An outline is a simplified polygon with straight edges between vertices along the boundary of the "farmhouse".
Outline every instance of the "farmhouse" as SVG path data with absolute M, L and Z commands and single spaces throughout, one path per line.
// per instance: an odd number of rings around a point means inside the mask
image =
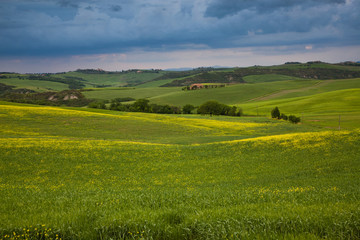
M 202 84 L 194 84 L 190 85 L 190 90 L 193 90 L 200 89 L 204 88 L 204 85 Z
M 225 87 L 225 84 L 212 84 L 207 83 L 203 84 L 193 84 L 189 86 L 183 87 L 182 91 L 183 90 L 196 90 L 206 88 L 204 89 L 213 88 L 218 88 Z

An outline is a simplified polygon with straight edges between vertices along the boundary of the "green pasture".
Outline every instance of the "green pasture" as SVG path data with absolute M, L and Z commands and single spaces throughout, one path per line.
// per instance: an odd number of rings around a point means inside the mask
M 50 107 L 0 103 L 0 218 L 0 239 L 325 239 L 360 239 L 360 180 L 359 176 L 360 166 L 359 156 L 360 132 L 356 130 L 348 131 L 336 131 L 300 124 L 296 125 L 263 117 L 213 117 L 189 115 L 159 115 L 140 113 L 124 113 L 102 110 Z
M 0 83 L 5 83 L 3 84 L 14 86 L 17 88 L 24 88 L 32 90 L 39 92 L 50 91 L 48 90 L 55 91 L 59 91 L 68 89 L 68 85 L 66 84 L 55 82 L 46 81 L 34 80 L 22 79 L 16 78 L 12 78 L 4 79 L 0 78 Z
M 308 96 L 264 101 L 245 103 L 238 105 L 243 108 L 245 113 L 251 115 L 263 115 L 270 116 L 270 112 L 275 106 L 279 107 L 280 111 L 288 115 L 292 114 L 303 117 L 305 121 L 304 124 L 318 125 L 331 128 L 338 128 L 339 122 L 339 114 L 340 116 L 341 125 L 347 129 L 360 128 L 360 91 L 359 87 L 354 89 L 349 89 L 327 92 Z
M 174 115 L 130 113 L 106 110 L 71 108 L 66 108 L 60 109 L 51 107 L 29 106 L 19 104 L 15 105 L 12 104 L 8 105 L 1 105 L 0 120 L 2 128 L 0 132 L 3 136 L 10 137 L 32 136 L 67 137 L 86 139 L 103 139 L 153 143 L 180 144 L 188 144 L 207 143 L 240 139 L 264 136 L 271 134 L 280 134 L 309 131 L 317 131 L 313 128 L 301 127 L 286 122 L 264 118 L 250 117 L 245 118 L 218 116 L 210 118 L 206 116 L 196 115 Z M 61 124 L 62 127 L 53 127 Z
M 120 87 L 126 85 L 130 83 L 140 83 L 149 81 L 158 77 L 162 76 L 164 73 L 149 73 L 143 72 L 139 73 L 135 72 L 124 73 L 104 74 L 88 74 L 77 72 L 67 72 L 69 73 L 61 74 L 57 75 L 57 77 L 64 77 L 66 76 L 77 77 L 85 79 L 88 83 L 100 85 L 109 85 L 112 87 Z
M 83 93 L 85 97 L 92 99 L 106 100 L 110 100 L 116 98 L 127 97 L 131 97 L 136 99 L 145 98 L 151 98 L 157 96 L 166 96 L 173 93 L 177 92 L 181 92 L 181 87 L 155 87 L 151 88 L 122 88 L 118 89 L 110 88 L 103 88 L 93 91 L 84 91 Z
M 252 75 L 246 76 L 243 78 L 245 81 L 245 82 L 250 83 L 269 82 L 280 81 L 299 80 L 305 80 L 300 78 L 290 76 L 275 74 L 263 74 L 261 75 Z
M 245 76 L 245 84 L 229 85 L 223 88 L 182 91 L 180 87 L 158 87 L 171 80 L 151 81 L 159 75 L 155 73 L 91 74 L 72 72 L 57 77 L 71 76 L 86 79 L 88 86 L 105 84 L 113 87 L 82 91 L 87 98 L 103 100 L 126 97 L 149 99 L 151 103 L 181 106 L 188 104 L 197 106 L 209 100 L 215 100 L 225 104 L 241 107 L 246 116 L 242 117 L 132 113 L 84 108 L 52 107 L 0 102 L 0 239 L 275 239 L 360 239 L 360 95 L 360 79 L 312 80 L 272 74 Z M 66 84 L 12 78 L 0 80 L 6 84 L 39 91 L 68 89 Z M 271 119 L 270 112 L 276 105 L 283 114 L 301 116 L 301 124 L 292 124 L 288 121 Z M 359 67 L 319 64 L 311 64 L 310 67 L 324 67 L 353 70 Z M 123 88 L 125 84 L 146 82 L 133 88 Z M 310 66 L 289 64 L 288 68 L 304 68 Z
M 164 79 L 166 80 L 161 80 L 146 82 L 142 84 L 136 86 L 136 88 L 148 88 L 159 87 L 166 84 L 171 82 L 175 80 L 173 79 Z
M 301 64 L 291 64 L 277 65 L 265 67 L 261 66 L 260 68 L 277 69 L 292 69 L 296 70 L 297 69 L 316 68 L 335 69 L 341 70 L 360 71 L 360 67 L 358 66 L 352 66 L 340 65 L 324 63 L 315 63 L 311 64 L 303 63 Z
M 354 78 L 356 79 L 352 79 L 330 80 L 324 80 L 319 82 L 315 87 L 309 88 L 299 89 L 299 91 L 295 91 L 283 94 L 280 96 L 276 96 L 271 99 L 281 99 L 297 97 L 306 96 L 333 91 L 340 90 L 356 88 L 360 88 L 360 78 Z
M 168 94 L 155 96 L 148 99 L 152 102 L 162 104 L 181 105 L 190 104 L 198 106 L 205 102 L 209 100 L 215 100 L 225 104 L 236 104 L 250 100 L 255 98 L 274 93 L 280 90 L 295 89 L 311 86 L 319 82 L 315 80 L 298 80 L 294 81 L 288 81 L 266 82 L 254 84 L 240 84 L 228 85 L 223 88 L 216 88 L 195 90 L 183 91 L 178 91 Z

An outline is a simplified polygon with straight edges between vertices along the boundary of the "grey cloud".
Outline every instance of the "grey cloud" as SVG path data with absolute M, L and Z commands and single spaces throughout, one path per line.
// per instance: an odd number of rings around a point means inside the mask
M 119 5 L 112 5 L 111 8 L 112 11 L 117 12 L 121 11 L 122 9 L 123 8 Z
M 208 7 L 205 13 L 205 17 L 212 17 L 221 18 L 225 17 L 229 15 L 233 15 L 239 12 L 244 10 L 248 10 L 256 12 L 269 12 L 276 11 L 280 9 L 289 9 L 294 7 L 307 8 L 314 6 L 334 4 L 344 4 L 346 0 L 270 0 L 272 1 L 266 0 L 213 0 Z
M 18 0 L 14 5 L 10 0 L 0 8 L 0 30 L 2 34 L 0 38 L 0 54 L 7 55 L 57 55 L 118 52 L 134 48 L 149 49 L 182 49 L 192 45 L 216 48 L 223 48 L 257 46 L 267 46 L 309 44 L 355 44 L 360 38 L 359 24 L 360 20 L 359 12 L 360 6 L 359 1 L 354 0 L 344 4 L 344 0 L 320 0 L 316 1 L 306 0 L 271 1 L 267 0 L 239 1 L 222 0 L 214 1 L 209 5 L 204 0 L 176 0 L 172 1 L 154 0 L 106 0 L 38 1 L 31 4 L 26 0 Z M 93 11 L 87 10 L 90 5 Z
M 77 8 L 79 7 L 78 4 L 74 3 L 74 1 L 68 0 L 59 0 L 58 2 L 58 6 L 59 5 L 62 7 L 68 7 Z

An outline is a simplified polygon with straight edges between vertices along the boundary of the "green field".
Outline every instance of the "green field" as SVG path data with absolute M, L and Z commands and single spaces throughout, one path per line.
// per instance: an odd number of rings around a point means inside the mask
M 360 199 L 359 156 L 360 132 L 356 130 L 346 131 L 332 131 L 304 124 L 294 125 L 284 121 L 272 120 L 265 117 L 221 117 L 162 115 L 139 113 L 125 113 L 101 110 L 33 106 L 1 102 L 0 107 L 0 177 L 0 238 L 5 239 L 221 239 L 323 239 L 355 239 L 360 237 Z
M 0 79 L 0 83 L 2 83 L 20 88 L 24 88 L 39 92 L 50 91 L 59 91 L 63 90 L 68 89 L 68 85 L 62 83 L 45 81 L 31 80 L 14 78 L 11 78 L 7 79 Z
M 181 106 L 188 104 L 198 106 L 211 99 L 226 104 L 241 107 L 245 115 L 241 117 L 211 116 L 192 114 L 172 115 L 113 111 L 87 108 L 53 107 L 0 101 L 0 239 L 200 239 L 360 239 L 360 78 L 338 79 L 308 79 L 278 74 L 246 75 L 242 84 L 231 84 L 218 88 L 183 91 L 181 87 L 159 87 L 176 79 L 185 79 L 188 75 L 175 73 L 173 78 L 155 80 L 166 73 L 134 72 L 110 74 L 72 72 L 55 75 L 59 77 L 71 76 L 84 79 L 87 89 L 81 92 L 88 98 L 102 100 L 129 97 L 136 99 L 147 98 L 151 103 Z M 0 82 L 20 88 L 28 88 L 39 92 L 68 89 L 68 85 L 56 82 L 20 79 L 14 74 L 3 74 Z M 263 69 L 310 69 L 319 67 L 332 69 L 358 71 L 359 67 L 321 64 L 294 64 L 267 67 Z M 271 119 L 270 112 L 276 105 L 283 114 L 301 116 L 300 124 L 292 124 L 288 121 Z M 112 87 L 94 88 L 95 85 L 108 85 Z M 131 83 L 134 87 L 123 87 Z
M 161 76 L 162 76 L 162 73 L 146 73 L 140 72 L 142 73 L 133 72 L 121 74 L 122 73 L 112 74 L 88 74 L 77 72 L 67 72 L 69 73 L 61 74 L 56 75 L 59 77 L 64 77 L 68 76 L 73 77 L 77 77 L 81 78 L 85 80 L 90 84 L 109 85 L 112 87 L 119 87 L 132 83 L 138 84 L 140 83 L 149 81 Z

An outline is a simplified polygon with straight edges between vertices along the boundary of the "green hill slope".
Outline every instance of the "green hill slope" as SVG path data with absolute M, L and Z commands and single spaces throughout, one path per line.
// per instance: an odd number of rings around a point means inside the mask
M 270 113 L 271 107 L 276 105 L 287 111 L 290 111 L 297 114 L 303 112 L 311 113 L 315 114 L 344 113 L 360 112 L 360 88 L 358 89 L 349 89 L 334 91 L 312 95 L 308 96 L 265 101 L 252 103 L 248 103 L 240 104 L 245 108 L 254 109 L 254 106 L 259 106 L 260 113 Z
M 0 83 L 3 83 L 7 85 L 14 86 L 17 88 L 24 88 L 35 91 L 39 92 L 48 91 L 59 91 L 63 90 L 68 89 L 68 85 L 63 83 L 46 81 L 31 80 L 25 79 L 14 78 L 2 79 L 0 77 Z
M 241 84 L 229 85 L 224 88 L 206 89 L 195 90 L 189 91 L 178 91 L 171 94 L 155 96 L 149 99 L 153 102 L 164 104 L 182 105 L 188 104 L 199 105 L 209 100 L 215 100 L 227 104 L 236 104 L 253 99 L 254 98 L 272 93 L 281 90 L 299 88 L 310 86 L 318 82 L 315 80 L 298 80 L 294 81 L 286 81 L 270 82 L 266 82 L 255 84 Z
M 339 128 L 339 117 L 341 127 L 349 129 L 360 128 L 360 88 L 349 89 L 333 91 L 312 95 L 302 97 L 288 98 L 248 103 L 245 103 L 240 105 L 247 114 L 257 115 L 257 114 L 270 116 L 271 110 L 277 105 L 284 114 L 294 114 L 303 117 L 304 122 L 309 125 L 314 125 L 332 128 Z
M 101 110 L 36 106 L 18 104 L 0 103 L 0 217 L 0 239 L 195 239 L 338 239 L 358 239 L 360 235 L 360 198 L 359 157 L 360 131 L 333 131 L 264 118 L 245 118 L 161 115 L 137 113 L 124 113 Z M 317 96 L 318 100 L 338 96 L 338 100 L 351 101 L 338 92 Z

